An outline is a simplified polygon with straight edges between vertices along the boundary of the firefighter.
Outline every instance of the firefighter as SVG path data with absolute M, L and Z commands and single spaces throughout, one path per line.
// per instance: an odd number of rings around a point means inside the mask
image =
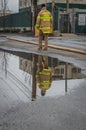
M 50 88 L 51 84 L 51 72 L 49 68 L 44 69 L 46 68 L 44 68 L 41 72 L 38 72 L 36 76 L 37 80 L 37 83 L 39 87 L 41 90 L 41 95 L 44 96 L 46 92 L 46 90 L 48 90 Z
M 41 90 L 41 94 L 43 97 L 46 93 L 46 89 L 47 90 L 50 88 L 52 80 L 51 74 L 51 70 L 49 68 L 47 62 L 48 64 L 47 59 L 49 58 L 45 57 L 44 62 L 43 64 L 42 59 L 42 58 L 40 55 L 39 58 L 38 61 L 39 59 L 39 64 L 38 69 L 39 67 L 38 71 L 39 70 L 36 75 L 36 78 L 38 86 Z
M 38 42 L 38 50 L 42 50 L 42 37 L 44 34 L 45 41 L 44 50 L 47 50 L 48 48 L 48 35 L 52 33 L 52 28 L 53 22 L 51 13 L 46 9 L 46 5 L 44 4 L 42 4 L 41 9 L 41 10 L 38 14 L 36 22 L 36 27 L 39 31 Z

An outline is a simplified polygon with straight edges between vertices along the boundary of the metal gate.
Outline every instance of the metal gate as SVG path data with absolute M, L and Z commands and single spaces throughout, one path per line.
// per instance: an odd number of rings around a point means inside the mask
M 62 33 L 75 33 L 75 22 L 74 13 L 60 13 L 59 16 L 59 31 Z

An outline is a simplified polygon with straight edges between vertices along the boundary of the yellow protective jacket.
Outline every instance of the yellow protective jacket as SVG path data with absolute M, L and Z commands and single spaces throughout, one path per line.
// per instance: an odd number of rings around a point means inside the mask
M 52 82 L 51 78 L 52 78 L 51 74 L 51 70 L 49 69 L 45 69 L 45 67 L 42 71 L 37 73 L 36 76 L 36 80 L 38 85 L 41 90 L 46 90 L 50 88 Z
M 44 35 L 45 34 L 49 34 L 53 32 L 52 29 L 53 31 L 53 29 L 52 25 L 53 27 L 52 23 L 53 24 L 52 16 L 50 12 L 46 9 L 41 9 L 41 10 L 38 14 L 36 24 L 36 28 L 42 31 Z

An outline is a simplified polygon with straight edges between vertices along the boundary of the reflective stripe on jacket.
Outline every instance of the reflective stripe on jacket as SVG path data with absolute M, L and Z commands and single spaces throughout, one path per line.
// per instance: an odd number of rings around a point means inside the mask
M 36 26 L 39 30 L 41 30 L 44 34 L 48 34 L 52 33 L 52 17 L 51 13 L 47 10 L 46 9 L 42 9 L 39 13 L 37 17 Z
M 51 81 L 52 83 L 51 78 L 51 70 L 49 69 L 43 69 L 42 71 L 37 73 L 36 75 L 37 83 L 40 89 L 45 90 L 49 89 L 51 85 Z

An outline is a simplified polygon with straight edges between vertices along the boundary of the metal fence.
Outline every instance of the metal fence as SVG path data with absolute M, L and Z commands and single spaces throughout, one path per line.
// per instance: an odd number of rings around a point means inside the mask
M 52 8 L 52 4 L 47 4 L 47 8 L 49 9 L 53 16 L 54 22 L 53 21 L 53 26 L 54 30 L 59 30 L 59 32 L 64 33 L 69 33 L 86 34 L 86 12 L 80 13 L 80 12 L 64 13 L 60 10 L 62 10 L 67 6 L 63 5 L 64 8 L 60 7 L 60 9 L 57 4 L 53 10 Z M 1 17 L 0 18 L 0 31 L 3 30 L 8 30 L 13 31 L 11 30 L 16 30 L 16 29 L 25 31 L 28 30 L 32 30 L 33 23 L 32 18 L 33 17 L 32 14 L 31 9 L 26 9 L 28 10 L 19 11 L 21 12 L 17 13 Z M 38 13 L 40 9 L 40 6 L 38 6 Z
M 23 28 L 23 29 L 27 28 L 31 28 L 32 19 L 31 18 L 32 16 L 30 11 L 24 11 L 22 12 L 21 12 L 9 15 L 0 17 L 0 29 L 11 29 L 15 28 L 13 29 L 19 28 Z

